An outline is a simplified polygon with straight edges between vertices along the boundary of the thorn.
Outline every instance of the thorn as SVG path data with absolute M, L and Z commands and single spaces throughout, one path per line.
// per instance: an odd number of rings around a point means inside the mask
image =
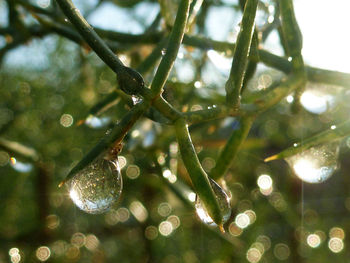
M 60 188 L 67 182 L 64 180 L 60 182 L 58 186 Z
M 76 126 L 80 126 L 85 123 L 85 120 L 79 120 L 76 125 Z
M 264 162 L 267 162 L 278 159 L 278 155 L 274 155 L 269 157 L 268 157 L 264 159 Z
M 225 230 L 222 224 L 220 224 L 219 227 L 220 232 L 224 234 L 225 232 Z

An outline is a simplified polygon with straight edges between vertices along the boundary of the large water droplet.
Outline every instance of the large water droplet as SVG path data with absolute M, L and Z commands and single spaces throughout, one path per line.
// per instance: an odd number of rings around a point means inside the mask
M 116 204 L 121 194 L 122 188 L 122 178 L 118 162 L 115 160 L 113 161 L 102 158 L 98 158 L 89 165 L 77 173 L 67 184 L 69 188 L 69 193 L 72 200 L 80 209 L 88 213 L 97 214 L 105 212 L 111 208 L 112 206 Z
M 295 174 L 302 180 L 309 183 L 319 183 L 323 182 L 333 175 L 338 167 L 339 143 L 334 141 L 333 143 L 312 147 L 309 149 L 293 156 L 286 158 L 287 163 L 289 164 Z
M 230 217 L 231 213 L 230 200 L 228 196 L 225 192 L 215 181 L 210 178 L 209 179 L 209 180 L 214 191 L 214 193 L 218 201 L 222 216 L 223 216 L 223 223 L 225 223 Z M 195 206 L 196 212 L 201 221 L 209 225 L 216 225 L 213 220 L 209 215 L 204 205 L 198 197 L 197 195 L 196 197 L 196 201 Z

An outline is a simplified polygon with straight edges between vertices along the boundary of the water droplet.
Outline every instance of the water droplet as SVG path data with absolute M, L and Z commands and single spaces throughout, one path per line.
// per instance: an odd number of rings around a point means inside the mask
M 228 196 L 225 192 L 215 181 L 210 178 L 209 179 L 209 180 L 214 191 L 214 193 L 218 201 L 219 205 L 223 218 L 223 223 L 225 223 L 230 217 L 231 213 L 230 200 Z M 209 225 L 216 225 L 213 220 L 209 215 L 206 209 L 197 195 L 196 197 L 196 201 L 195 206 L 196 212 L 200 219 L 205 223 Z
M 111 208 L 112 206 L 116 204 L 121 194 L 122 188 L 122 178 L 118 162 L 115 160 L 113 161 L 102 158 L 98 158 L 89 165 L 77 173 L 67 184 L 69 188 L 69 193 L 72 200 L 80 209 L 88 213 L 97 214 L 105 212 Z
M 332 142 L 334 143 L 313 147 L 293 156 L 286 158 L 287 163 L 289 164 L 295 174 L 302 180 L 309 183 L 319 183 L 323 182 L 329 178 L 335 172 L 338 167 L 339 143 L 337 142 Z
M 143 100 L 138 96 L 132 95 L 131 97 L 134 105 L 135 105 L 141 102 Z

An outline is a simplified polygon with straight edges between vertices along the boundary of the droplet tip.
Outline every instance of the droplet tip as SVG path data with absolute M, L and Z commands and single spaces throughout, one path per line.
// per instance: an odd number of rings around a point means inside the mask
M 80 126 L 85 123 L 85 120 L 79 120 L 76 125 L 76 126 Z
M 62 181 L 58 184 L 58 187 L 60 188 L 64 185 L 66 181 L 64 180 Z
M 221 225 L 220 223 L 219 228 L 220 232 L 224 234 L 225 232 L 225 230 L 222 223 Z
M 278 155 L 274 155 L 269 157 L 268 157 L 264 159 L 264 162 L 267 162 L 278 159 Z

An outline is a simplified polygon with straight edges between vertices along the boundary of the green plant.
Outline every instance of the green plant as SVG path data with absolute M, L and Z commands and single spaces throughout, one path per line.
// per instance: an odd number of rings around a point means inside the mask
M 237 154 L 249 140 L 248 135 L 254 123 L 266 123 L 270 119 L 277 104 L 290 94 L 294 94 L 292 110 L 297 117 L 301 110 L 300 98 L 308 81 L 320 82 L 348 87 L 350 78 L 349 74 L 315 68 L 304 65 L 302 54 L 302 37 L 294 13 L 292 0 L 276 1 L 275 5 L 281 17 L 281 23 L 271 24 L 272 28 L 277 27 L 285 54 L 284 58 L 272 54 L 259 47 L 259 43 L 264 39 L 258 33 L 269 34 L 269 28 L 260 33 L 254 22 L 259 0 L 240 1 L 243 15 L 236 43 L 217 41 L 190 33 L 189 17 L 195 14 L 195 6 L 203 1 L 180 0 L 174 25 L 168 23 L 162 31 L 157 30 L 161 15 L 157 16 L 153 24 L 141 34 L 137 35 L 122 33 L 91 27 L 71 0 L 57 0 L 58 7 L 53 3 L 48 10 L 23 0 L 7 1 L 9 19 L 8 27 L 0 28 L 0 33 L 12 39 L 0 51 L 0 59 L 10 50 L 24 43 L 34 37 L 41 37 L 52 33 L 57 34 L 76 43 L 88 52 L 95 52 L 108 68 L 110 76 L 116 74 L 115 89 L 91 109 L 89 116 L 96 116 L 114 108 L 115 104 L 117 122 L 109 130 L 92 148 L 69 172 L 67 176 L 59 185 L 62 186 L 119 143 L 127 144 L 132 141 L 131 130 L 146 118 L 162 126 L 165 134 L 150 149 L 139 147 L 135 152 L 135 156 L 143 154 L 143 157 L 134 157 L 139 162 L 139 166 L 160 175 L 161 179 L 182 202 L 193 209 L 193 205 L 184 193 L 191 187 L 212 219 L 224 233 L 224 216 L 222 206 L 210 178 L 217 181 L 229 176 L 243 183 L 248 179 L 241 178 L 236 174 L 232 175 L 232 167 L 248 167 L 247 160 L 237 159 Z M 225 85 L 225 97 L 217 91 L 212 99 L 203 99 L 195 97 L 194 84 L 178 84 L 169 79 L 181 45 L 206 51 L 210 49 L 229 54 L 233 57 L 230 73 Z M 220 130 L 220 121 L 234 116 L 239 124 L 238 128 L 230 130 L 224 138 L 225 142 L 221 150 L 208 151 L 215 164 L 211 169 L 204 168 L 191 137 L 191 128 L 206 131 L 212 129 L 214 133 Z M 328 143 L 349 135 L 348 121 L 313 136 L 278 154 L 265 159 L 266 161 L 293 156 L 322 143 Z M 167 170 L 164 159 L 164 152 L 171 146 L 178 148 L 189 177 L 180 179 L 174 184 L 163 178 L 162 174 Z M 276 80 L 266 90 L 252 92 L 248 88 L 259 62 L 286 73 L 286 78 Z M 33 162 L 44 177 L 49 163 L 46 157 L 3 138 L 0 144 L 7 152 L 12 152 Z M 126 66 L 116 54 L 129 51 L 132 56 L 132 45 L 142 45 L 151 44 L 153 48 L 147 56 L 136 54 L 131 67 Z M 209 228 L 218 237 L 239 249 L 245 245 L 233 235 L 235 228 L 232 217 L 225 226 L 231 235 L 217 232 L 215 228 Z M 296 228 L 300 221 L 294 210 L 284 205 L 280 212 L 291 227 Z M 16 7 L 21 7 L 32 15 L 38 23 L 27 26 L 22 20 Z M 195 110 L 181 109 L 189 102 L 198 103 L 216 104 L 205 109 Z M 198 14 L 198 25 L 206 16 L 206 8 L 212 4 L 203 2 L 202 12 Z M 135 190 L 159 185 L 150 181 L 146 187 L 135 184 Z M 230 257 L 242 257 L 241 252 L 235 254 L 223 253 L 225 260 Z M 169 150 L 168 162 L 177 160 L 177 150 L 172 155 Z M 197 65 L 197 75 L 199 81 L 201 65 Z M 140 219 L 143 230 L 147 231 L 147 225 Z M 128 151 L 133 155 L 132 147 L 127 146 Z M 290 145 L 290 138 L 282 138 Z M 89 74 L 85 74 L 84 79 L 89 80 Z M 84 61 L 84 66 L 88 67 L 89 62 Z M 279 211 L 278 204 L 273 206 Z M 70 24 L 66 23 L 65 17 L 69 20 Z M 177 144 L 173 144 L 176 136 Z M 258 140 L 254 145 L 260 145 Z M 155 66 L 160 59 L 159 66 Z M 277 14 L 275 19 L 280 20 Z M 155 72 L 150 71 L 156 67 Z M 252 181 L 246 181 L 247 185 Z

